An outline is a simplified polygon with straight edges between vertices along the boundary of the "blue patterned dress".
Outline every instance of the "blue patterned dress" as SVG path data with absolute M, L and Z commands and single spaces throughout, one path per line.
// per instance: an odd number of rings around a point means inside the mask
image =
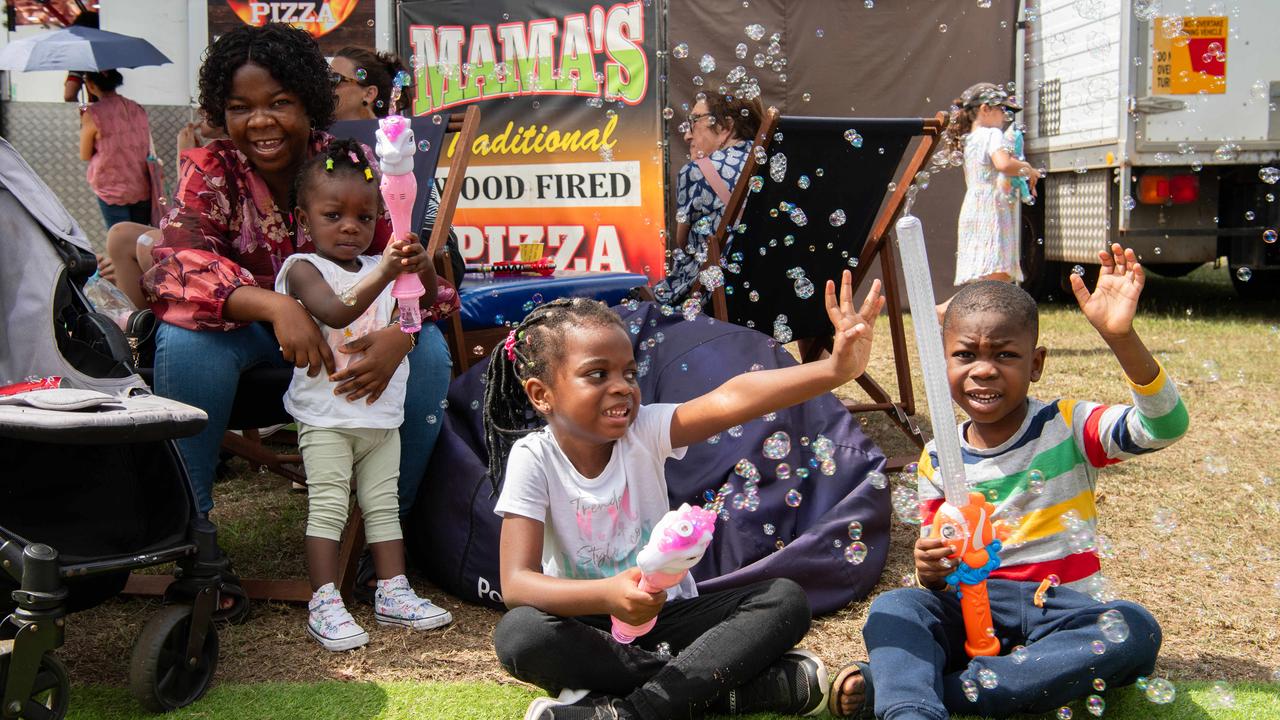
M 655 285 L 653 289 L 656 298 L 662 303 L 678 305 L 688 298 L 692 286 L 707 255 L 708 242 L 720 225 L 724 211 L 724 206 L 696 162 L 691 161 L 682 168 L 677 179 L 676 206 L 676 219 L 678 223 L 689 223 L 690 229 L 685 248 L 673 248 L 666 278 Z M 731 146 L 711 153 L 708 157 L 731 192 L 745 165 L 752 143 L 748 140 L 742 140 Z M 722 248 L 722 254 L 727 255 L 729 247 Z

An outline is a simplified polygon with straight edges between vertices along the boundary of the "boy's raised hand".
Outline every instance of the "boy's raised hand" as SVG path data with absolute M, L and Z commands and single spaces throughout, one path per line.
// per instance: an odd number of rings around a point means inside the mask
M 1104 338 L 1114 338 L 1128 335 L 1132 330 L 1132 322 L 1136 313 L 1138 300 L 1145 283 L 1145 274 L 1132 249 L 1124 249 L 1118 243 L 1112 245 L 1110 252 L 1100 250 L 1099 257 L 1101 265 L 1097 284 L 1093 292 L 1089 292 L 1082 278 L 1078 275 L 1073 274 L 1070 281 L 1075 298 L 1088 320 Z
M 842 275 L 838 302 L 834 281 L 827 280 L 825 296 L 826 309 L 834 330 L 834 338 L 831 358 L 840 376 L 849 379 L 860 376 L 865 370 L 870 356 L 874 324 L 884 304 L 880 280 L 874 280 L 858 312 L 854 310 L 852 279 L 850 271 L 845 270 Z

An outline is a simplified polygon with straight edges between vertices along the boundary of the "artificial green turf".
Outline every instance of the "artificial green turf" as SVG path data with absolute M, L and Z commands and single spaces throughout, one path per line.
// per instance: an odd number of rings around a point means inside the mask
M 329 682 L 314 684 L 239 684 L 215 686 L 205 698 L 191 706 L 162 717 L 168 720 L 204 719 L 303 720 L 394 719 L 399 720 L 520 718 L 535 693 L 523 687 L 488 683 L 362 683 Z M 1238 683 L 1231 686 L 1235 702 L 1224 708 L 1208 682 L 1177 683 L 1178 695 L 1171 705 L 1154 705 L 1132 687 L 1104 693 L 1108 704 L 1103 717 L 1113 720 L 1254 720 L 1280 717 L 1280 684 Z M 159 717 L 143 712 L 126 689 L 79 686 L 72 691 L 72 706 L 68 717 L 74 720 L 116 720 Z M 1075 720 L 1091 718 L 1081 701 L 1072 704 Z M 764 720 L 775 716 L 761 715 L 755 718 Z

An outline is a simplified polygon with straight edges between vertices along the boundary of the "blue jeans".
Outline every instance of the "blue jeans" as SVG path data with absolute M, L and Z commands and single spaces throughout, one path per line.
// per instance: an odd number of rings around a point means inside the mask
M 213 508 L 212 487 L 222 437 L 226 430 L 241 372 L 259 365 L 287 367 L 271 327 L 263 322 L 230 331 L 194 331 L 161 322 L 158 329 L 154 384 L 155 393 L 205 410 L 210 422 L 200 434 L 177 440 L 179 452 L 186 466 L 201 513 Z M 439 406 L 447 394 L 451 373 L 451 357 L 443 337 L 436 325 L 424 324 L 416 348 L 409 353 L 410 371 L 405 406 L 405 420 L 400 429 L 401 452 L 399 486 L 399 507 L 402 518 L 412 507 L 443 422 L 444 411 Z
M 878 596 L 872 604 L 863 633 L 870 658 L 870 673 L 876 717 L 888 720 L 917 719 L 946 720 L 950 713 L 987 717 L 1004 717 L 1017 713 L 1045 713 L 1091 693 L 1094 678 L 1104 679 L 1108 687 L 1123 686 L 1153 671 L 1162 635 L 1155 618 L 1142 606 L 1126 601 L 1099 603 L 1083 593 L 1060 587 L 1049 590 L 1042 609 L 1032 604 L 1037 583 L 991 579 L 987 585 L 994 627 L 1002 645 L 1001 656 L 969 659 L 963 647 L 964 631 L 960 603 L 954 592 L 942 593 L 915 588 L 895 590 Z M 1108 609 L 1118 609 L 1129 626 L 1130 636 L 1122 643 L 1106 642 L 1095 621 Z M 998 686 L 990 689 L 980 686 L 978 673 L 986 668 L 996 673 Z M 962 689 L 965 679 L 978 684 L 977 702 L 969 702 Z M 1025 645 L 1028 656 L 1021 664 L 1008 654 L 1017 645 Z M 1105 642 L 1105 653 L 1095 654 L 1090 645 L 1097 639 Z
M 109 229 L 117 223 L 129 221 L 147 225 L 151 224 L 151 202 L 147 200 L 127 205 L 111 205 L 98 198 L 98 202 L 106 227 Z

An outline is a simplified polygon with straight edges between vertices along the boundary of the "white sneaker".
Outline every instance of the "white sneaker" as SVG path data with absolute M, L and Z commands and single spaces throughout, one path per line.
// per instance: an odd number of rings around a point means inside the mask
M 367 644 L 369 640 L 367 632 L 356 623 L 345 607 L 340 595 L 333 583 L 328 583 L 314 593 L 309 604 L 308 633 L 328 651 L 341 651 L 353 649 Z
M 442 627 L 452 622 L 452 616 L 450 612 L 433 604 L 430 600 L 418 597 L 412 589 L 407 579 L 403 574 L 390 579 L 377 581 L 374 606 L 376 619 L 379 624 L 404 626 L 416 630 L 426 630 Z

